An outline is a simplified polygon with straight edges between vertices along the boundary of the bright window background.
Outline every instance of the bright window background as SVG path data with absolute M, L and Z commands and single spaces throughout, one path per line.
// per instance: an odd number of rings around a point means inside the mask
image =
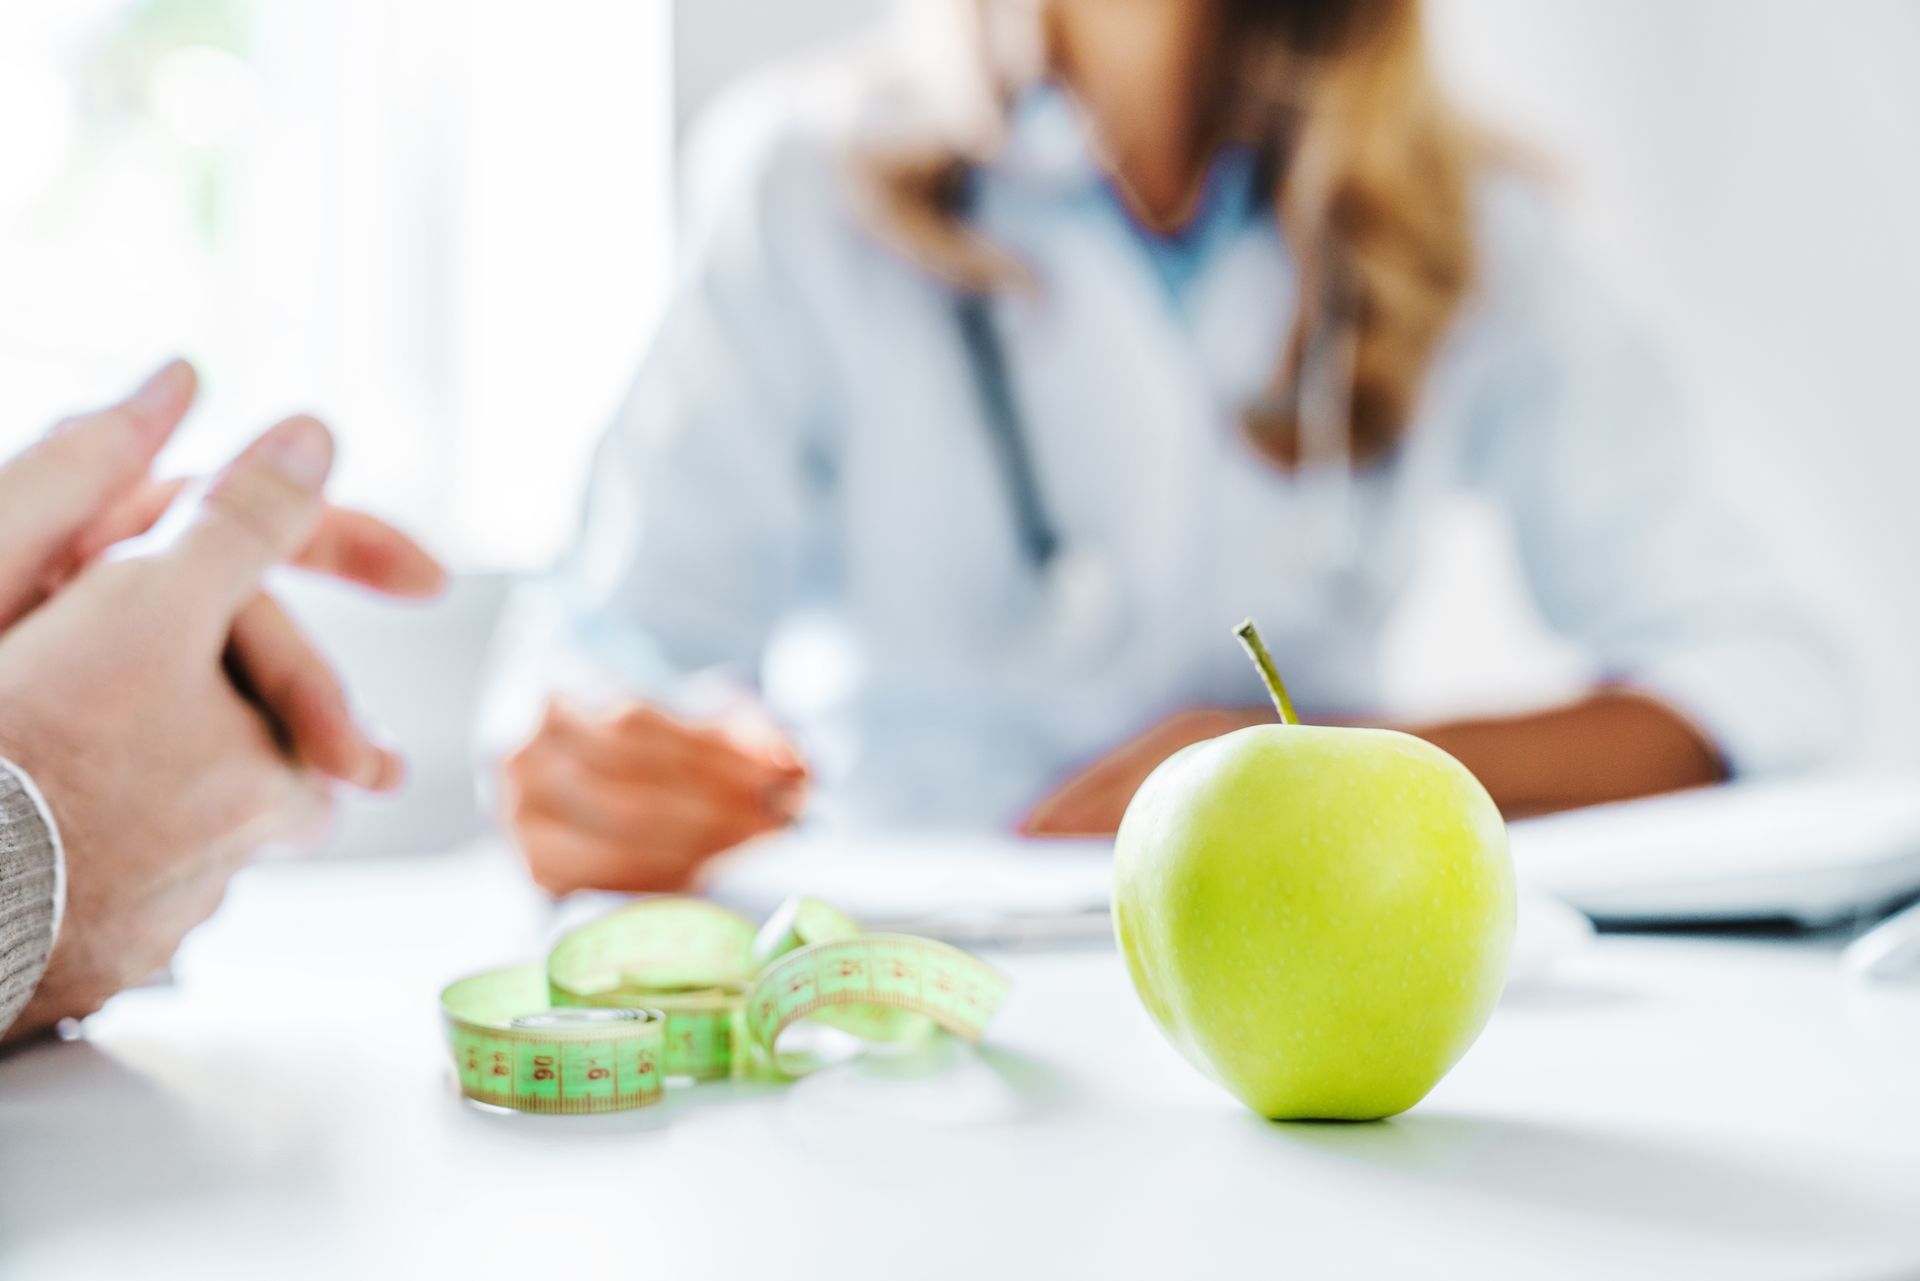
M 114 396 L 169 353 L 184 352 L 201 367 L 207 394 L 170 460 L 179 468 L 206 466 L 289 408 L 319 411 L 341 437 L 338 495 L 401 519 L 462 566 L 524 567 L 546 559 L 566 534 L 585 453 L 610 412 L 660 305 L 666 276 L 672 128 L 669 5 L 583 0 L 544 6 L 470 0 L 39 0 L 0 6 L 0 119 L 7 121 L 0 194 L 0 451 L 8 451 L 74 407 Z

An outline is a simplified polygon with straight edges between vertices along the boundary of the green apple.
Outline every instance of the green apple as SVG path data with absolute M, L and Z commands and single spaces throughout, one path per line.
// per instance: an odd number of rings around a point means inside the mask
M 1300 725 L 1250 620 L 1238 631 L 1264 674 L 1283 723 L 1246 728 L 1187 748 L 1163 763 L 1136 792 L 1117 835 L 1113 902 L 1115 930 L 1135 986 L 1152 1017 L 1183 1055 L 1261 1115 L 1276 1119 L 1375 1119 L 1402 1112 L 1422 1099 L 1474 1042 L 1493 1009 L 1505 978 L 1515 918 L 1513 875 L 1502 817 L 1482 786 L 1458 760 L 1422 740 L 1393 731 Z

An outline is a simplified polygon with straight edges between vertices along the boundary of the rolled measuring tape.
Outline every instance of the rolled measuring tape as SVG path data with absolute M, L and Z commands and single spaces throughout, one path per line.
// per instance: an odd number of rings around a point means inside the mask
M 1004 976 L 970 954 L 938 941 L 906 935 L 862 933 L 854 921 L 817 899 L 791 898 L 759 929 L 729 909 L 696 898 L 658 897 L 639 901 L 568 933 L 545 961 L 456 980 L 440 994 L 443 1016 L 461 1092 L 477 1102 L 529 1112 L 568 1114 L 622 1111 L 658 1102 L 669 1079 L 693 1081 L 733 1077 L 792 1078 L 816 1064 L 777 1048 L 783 1031 L 804 1019 L 827 1025 L 870 1042 L 907 1042 L 941 1029 L 976 1042 L 1009 988 Z

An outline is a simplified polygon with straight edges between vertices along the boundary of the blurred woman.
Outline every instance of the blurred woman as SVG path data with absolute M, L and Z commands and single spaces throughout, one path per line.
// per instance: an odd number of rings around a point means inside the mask
M 688 275 L 598 457 L 578 545 L 511 620 L 496 729 L 519 743 L 504 765 L 506 815 L 538 878 L 549 887 L 674 888 L 712 854 L 792 821 L 809 789 L 834 818 L 880 825 L 1018 827 L 1035 834 L 1111 832 L 1136 784 L 1173 749 L 1270 715 L 1227 627 L 1247 613 L 1260 619 L 1302 708 L 1359 719 L 1378 708 L 1380 634 L 1441 500 L 1475 490 L 1505 510 L 1540 611 L 1589 651 L 1605 679 L 1578 701 L 1524 715 L 1415 728 L 1467 762 L 1509 814 L 1539 812 L 1804 765 L 1844 734 L 1837 666 L 1695 469 L 1687 431 L 1655 360 L 1560 244 L 1535 195 L 1437 89 L 1414 0 L 973 0 L 906 55 L 846 55 L 825 68 L 761 77 L 717 115 Z M 700 706 L 688 678 L 729 673 L 727 707 Z

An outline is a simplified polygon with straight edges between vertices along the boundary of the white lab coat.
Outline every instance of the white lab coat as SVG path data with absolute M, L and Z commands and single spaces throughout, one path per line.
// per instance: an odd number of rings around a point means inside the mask
M 503 670 L 489 722 L 495 743 L 509 740 L 546 689 L 583 683 L 670 698 L 688 673 L 718 667 L 757 683 L 772 653 L 804 652 L 768 692 L 813 759 L 830 814 L 876 824 L 1001 825 L 1014 821 L 1064 773 L 1176 709 L 1257 704 L 1262 695 L 1226 631 L 1244 614 L 1259 618 L 1301 708 L 1361 714 L 1378 705 L 1380 634 L 1438 504 L 1462 488 L 1484 493 L 1508 514 L 1539 610 L 1611 676 L 1658 695 L 1706 730 L 1739 773 L 1785 770 L 1815 761 L 1845 737 L 1848 701 L 1839 663 L 1700 471 L 1686 424 L 1658 364 L 1598 287 L 1563 251 L 1538 201 L 1514 181 L 1490 180 L 1480 198 L 1482 282 L 1435 361 L 1414 426 L 1402 448 L 1346 485 L 1279 474 L 1244 444 L 1236 414 L 1266 384 L 1292 316 L 1297 272 L 1268 219 L 1220 247 L 1178 306 L 1109 200 L 1086 198 L 1099 179 L 1072 113 L 1056 98 L 1028 106 L 978 191 L 982 230 L 1037 269 L 1041 291 L 992 303 L 1040 486 L 1071 563 L 1096 567 L 1073 587 L 1043 587 L 1023 555 L 947 290 L 863 234 L 848 206 L 832 144 L 805 116 L 746 95 L 711 137 L 727 161 L 673 304 L 595 461 L 579 540 L 552 577 L 527 589 L 502 634 Z

